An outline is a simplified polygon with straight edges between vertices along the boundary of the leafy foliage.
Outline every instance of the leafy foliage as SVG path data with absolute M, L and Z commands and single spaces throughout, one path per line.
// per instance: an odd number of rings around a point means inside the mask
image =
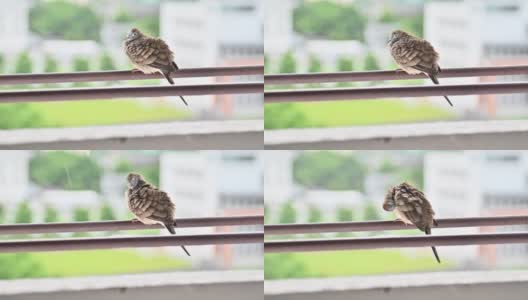
M 306 117 L 303 113 L 296 109 L 295 103 L 275 103 L 265 105 L 265 116 L 266 116 L 264 121 L 265 129 L 293 128 L 299 128 L 306 127 L 307 121 Z
M 339 57 L 337 65 L 338 65 L 338 71 L 345 72 L 354 70 L 354 65 L 353 60 L 345 57 Z
M 303 153 L 296 158 L 293 164 L 293 175 L 296 182 L 309 188 L 319 189 L 340 190 L 363 190 L 363 183 L 367 171 L 365 166 L 351 154 L 345 154 L 337 152 L 322 151 L 310 152 Z
M 68 190 L 81 190 L 85 189 L 99 191 L 100 189 L 100 179 L 102 172 L 101 167 L 94 160 L 87 156 L 77 153 L 61 151 L 55 151 L 51 152 L 40 152 L 30 160 L 29 170 L 31 180 L 40 185 L 47 187 L 60 188 Z
M 307 277 L 307 271 L 304 263 L 296 259 L 295 259 L 293 255 L 289 253 L 283 254 L 269 254 L 265 255 L 264 259 L 265 267 L 264 271 L 265 273 L 265 279 L 283 279 L 290 278 Z
M 44 72 L 49 73 L 58 71 L 58 63 L 52 56 L 48 55 L 46 55 L 44 65 Z
M 364 40 L 364 31 L 366 24 L 366 17 L 351 4 L 339 3 L 331 1 L 314 1 L 306 2 L 306 1 L 294 11 L 294 29 L 298 32 L 313 37 L 337 40 Z
M 282 73 L 295 73 L 297 68 L 297 64 L 294 56 L 292 52 L 286 52 L 281 58 L 279 64 L 279 72 Z
M 45 213 L 44 222 L 49 223 L 58 222 L 59 220 L 59 216 L 57 211 L 54 207 L 50 206 L 47 206 L 45 209 Z
M 0 254 L 0 279 L 11 279 L 37 277 L 42 277 L 46 274 L 45 270 L 41 264 L 30 254 L 24 253 L 19 253 L 13 254 Z
M 159 17 L 157 16 L 145 16 L 137 21 L 135 24 L 136 27 L 142 29 L 144 33 L 145 33 L 152 36 L 159 36 L 159 26 L 160 28 L 159 21 Z
M 73 67 L 74 71 L 89 71 L 90 67 L 90 63 L 87 59 L 80 57 L 75 57 L 73 63 Z
M 28 203 L 24 201 L 20 203 L 15 214 L 15 223 L 31 223 L 33 218 L 31 209 Z
M 379 70 L 380 68 L 379 64 L 374 54 L 369 52 L 365 58 L 365 64 L 364 66 L 365 70 Z
M 15 65 L 15 73 L 31 73 L 32 71 L 32 62 L 30 57 L 28 53 L 26 52 L 22 52 L 17 58 Z
M 41 114 L 34 109 L 29 103 L 11 103 L 7 104 L 2 104 L 0 107 L 0 129 L 23 128 L 30 128 L 39 127 L 43 125 L 44 121 Z
M 112 58 L 108 53 L 105 53 L 101 56 L 100 61 L 100 69 L 103 70 L 115 70 L 116 68 L 116 67 Z
M 321 72 L 322 68 L 322 64 L 319 58 L 315 55 L 310 55 L 309 62 L 309 68 L 308 72 L 312 72 L 310 73 L 317 72 Z
M 101 210 L 101 214 L 100 219 L 103 220 L 116 220 L 116 218 L 112 208 L 107 201 L 102 205 Z
M 365 205 L 364 212 L 364 219 L 368 221 L 369 220 L 381 220 L 381 215 L 380 217 L 379 211 L 374 205 L 374 203 L 370 202 L 369 203 Z
M 34 32 L 39 34 L 47 38 L 57 38 L 69 40 L 100 40 L 100 35 L 101 21 L 96 14 L 93 9 L 88 6 L 77 4 L 71 1 L 58 0 L 56 1 L 40 1 L 31 9 L 29 18 L 30 22 L 30 29 Z
M 322 221 L 322 215 L 321 210 L 317 208 L 318 207 L 312 205 L 311 207 L 310 205 L 309 211 L 308 222 L 311 223 L 317 223 Z
M 354 215 L 353 210 L 346 207 L 339 207 L 337 211 L 337 220 L 341 222 L 346 222 L 355 220 L 354 219 Z
M 280 210 L 279 217 L 279 223 L 295 223 L 297 218 L 296 212 L 292 201 L 289 201 L 284 203 Z

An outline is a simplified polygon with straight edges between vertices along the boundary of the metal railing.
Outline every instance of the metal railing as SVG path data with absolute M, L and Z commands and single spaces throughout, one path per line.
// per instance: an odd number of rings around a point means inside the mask
M 87 222 L 51 223 L 42 223 L 10 224 L 0 225 L 0 234 L 26 234 L 49 233 L 76 232 L 88 232 L 107 231 L 130 230 L 159 229 L 164 227 L 160 225 L 147 225 L 129 220 L 125 221 L 109 221 Z M 219 217 L 197 218 L 182 218 L 174 220 L 177 228 L 207 227 L 216 226 L 229 226 L 252 225 L 262 225 L 265 218 L 261 215 L 250 215 L 246 216 L 233 216 Z
M 137 98 L 172 96 L 212 95 L 229 94 L 263 93 L 264 83 L 254 82 L 248 83 L 211 84 L 201 85 L 185 85 L 163 86 L 123 87 L 82 88 L 64 89 L 45 89 L 21 91 L 6 91 L 0 92 L 0 103 L 21 102 L 52 101 L 81 100 L 106 99 L 110 99 L 130 97 Z
M 0 75 L 0 85 L 23 84 L 58 83 L 71 82 L 86 82 L 105 81 L 128 80 L 163 79 L 163 75 L 159 74 L 144 74 L 140 72 L 134 72 L 130 70 L 120 70 L 118 71 L 79 72 L 67 73 L 51 73 L 29 74 L 18 74 Z M 181 69 L 176 72 L 171 73 L 171 77 L 176 78 L 199 77 L 239 76 L 250 75 L 262 75 L 264 71 L 264 66 L 237 66 L 235 67 L 220 67 L 198 68 L 189 68 Z
M 279 74 L 265 75 L 265 85 L 282 85 L 289 84 L 312 83 L 339 82 L 351 82 L 368 81 L 391 80 L 422 79 L 428 78 L 425 74 L 410 75 L 402 71 L 392 70 L 387 70 L 383 71 L 347 72 L 317 73 L 285 74 Z M 494 76 L 517 75 L 528 74 L 528 66 L 499 66 L 497 67 L 485 67 L 463 68 L 456 68 L 444 69 L 438 74 L 438 78 L 468 77 L 487 76 Z
M 528 243 L 528 232 L 514 233 L 469 234 L 459 235 L 406 236 L 388 237 L 350 238 L 294 240 L 274 240 L 265 242 L 264 251 L 268 253 L 283 252 L 325 251 L 340 250 L 346 250 L 413 247 L 436 246 L 474 245 L 491 244 L 522 243 Z M 416 229 L 413 225 L 404 225 L 401 221 L 377 221 L 373 222 L 346 222 L 328 223 L 294 224 L 265 225 L 266 236 L 272 235 L 335 232 L 355 232 L 360 231 Z M 447 228 L 516 225 L 528 224 L 528 216 L 504 216 L 498 217 L 458 218 L 437 219 L 438 228 Z
M 0 241 L 0 253 L 9 252 L 53 251 L 124 248 L 133 247 L 151 247 L 195 245 L 241 244 L 252 243 L 263 243 L 264 237 L 264 232 L 254 232 L 226 233 L 187 235 L 116 237 L 92 238 L 37 239 L 33 240 L 12 240 Z M 146 225 L 129 220 L 127 221 L 85 222 L 61 223 L 21 224 L 0 225 L 0 234 L 26 234 L 49 233 L 105 231 L 149 229 L 160 229 L 160 225 Z M 232 226 L 251 225 L 262 225 L 264 219 L 262 215 L 249 215 L 247 216 L 238 216 L 203 218 L 189 218 L 174 220 L 177 228 L 192 227 Z

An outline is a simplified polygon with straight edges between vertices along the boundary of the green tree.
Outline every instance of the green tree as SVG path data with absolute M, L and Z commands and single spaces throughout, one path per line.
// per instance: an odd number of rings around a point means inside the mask
M 129 23 L 133 21 L 134 21 L 135 18 L 129 14 L 127 10 L 123 9 L 120 9 L 113 19 L 115 22 L 122 23 Z
M 382 173 L 392 173 L 397 171 L 398 169 L 398 167 L 388 159 L 385 159 L 380 166 L 379 165 L 378 171 Z
M 395 23 L 399 21 L 399 18 L 394 15 L 391 11 L 386 8 L 385 8 L 382 14 L 379 18 L 379 22 L 384 23 Z
M 289 201 L 285 202 L 282 206 L 280 210 L 279 217 L 279 223 L 295 223 L 297 217 L 295 209 L 293 205 L 293 201 Z
M 5 68 L 5 61 L 4 57 L 0 52 L 0 73 L 3 73 Z
M 90 63 L 87 59 L 80 57 L 75 57 L 73 61 L 73 65 L 74 71 L 80 72 L 85 71 L 89 71 L 90 67 Z
M 134 170 L 134 168 L 132 164 L 126 159 L 120 159 L 116 164 L 115 168 L 114 166 L 114 171 L 118 173 L 126 173 L 133 172 Z
M 308 120 L 305 114 L 297 109 L 296 103 L 276 103 L 272 104 L 266 104 L 264 108 L 265 112 L 265 116 L 264 123 L 265 129 L 295 128 L 301 128 L 306 127 Z
M 39 152 L 30 160 L 29 171 L 31 180 L 40 185 L 46 187 L 60 188 L 70 190 L 81 190 L 86 189 L 100 191 L 100 180 L 102 173 L 101 167 L 91 158 L 85 155 L 72 152 L 60 151 L 53 151 L 51 152 Z
M 49 223 L 59 222 L 59 216 L 57 211 L 54 207 L 50 206 L 47 206 L 45 209 L 45 213 L 44 222 Z
M 367 20 L 363 13 L 358 10 L 354 4 L 346 4 L 328 1 L 304 1 L 294 12 L 293 22 L 295 31 L 312 37 L 339 40 L 357 40 L 364 41 L 364 32 Z
M 58 63 L 52 56 L 48 55 L 46 55 L 44 65 L 44 72 L 48 73 L 57 72 L 58 70 Z
M 337 64 L 338 71 L 341 72 L 350 72 L 354 70 L 354 65 L 353 60 L 342 56 L 343 57 L 339 57 Z M 352 86 L 354 84 L 347 82 L 340 82 L 336 85 L 340 87 Z
M 15 216 L 15 223 L 31 223 L 32 221 L 32 212 L 28 202 L 25 201 L 20 203 L 16 211 Z
M 98 40 L 102 22 L 95 12 L 91 7 L 64 0 L 58 0 L 54 1 L 38 1 L 36 5 L 31 8 L 29 17 L 30 23 L 30 30 L 47 38 L 57 38 L 69 40 Z
M 347 154 L 338 152 L 326 151 L 319 151 L 315 152 L 307 152 L 300 155 L 294 160 L 293 169 L 294 180 L 298 183 L 309 188 L 318 189 L 341 190 L 363 190 L 363 185 L 367 170 L 365 166 L 351 154 Z
M 279 72 L 282 73 L 295 73 L 297 68 L 296 60 L 295 59 L 292 52 L 287 52 L 282 56 L 280 61 L 279 64 Z
M 309 60 L 309 68 L 308 72 L 313 73 L 317 72 L 321 72 L 322 68 L 322 64 L 320 60 L 317 56 L 313 55 L 310 55 Z
M 34 259 L 33 255 L 26 253 L 9 253 L 7 254 L 0 254 L 0 266 L 2 266 L 0 269 L 0 279 L 14 279 L 29 278 L 44 277 L 48 275 L 45 270 L 41 263 Z
M 150 35 L 153 36 L 159 36 L 159 31 L 160 23 L 159 16 L 155 15 L 157 16 L 146 16 L 142 18 L 138 19 L 138 21 L 134 23 L 137 28 L 141 28 L 145 33 Z
M 345 207 L 339 207 L 337 211 L 337 220 L 340 222 L 349 222 L 354 220 L 354 214 L 352 209 Z
M 264 273 L 266 280 L 277 279 L 299 278 L 308 276 L 308 272 L 304 263 L 300 260 L 295 257 L 294 254 L 288 253 L 282 254 L 266 254 L 264 257 L 265 269 Z
M 309 207 L 309 211 L 308 222 L 311 223 L 318 223 L 322 221 L 322 214 L 319 208 L 313 205 Z
M 106 202 L 102 205 L 101 210 L 101 212 L 100 219 L 103 220 L 107 221 L 116 220 L 116 218 L 112 208 L 108 202 Z
M 354 220 L 354 213 L 352 209 L 345 207 L 339 207 L 337 210 L 337 220 L 340 222 L 349 222 Z M 341 232 L 336 235 L 339 237 L 343 237 L 352 236 L 352 234 L 347 232 Z
M 159 186 L 159 173 L 160 175 L 159 163 L 155 163 L 155 164 L 145 166 L 139 169 L 139 173 L 142 174 L 145 179 L 152 184 L 156 186 Z
M 4 207 L 1 203 L 0 206 L 0 224 L 3 224 L 5 221 L 5 212 Z
M 22 52 L 17 58 L 15 65 L 15 72 L 18 73 L 31 73 L 32 71 L 32 62 L 30 57 L 28 53 L 26 52 Z
M 35 110 L 30 103 L 8 103 L 0 105 L 0 129 L 28 128 L 41 127 L 46 124 L 42 116 L 42 114 Z
M 80 207 L 76 207 L 74 211 L 74 221 L 79 222 L 85 222 L 90 220 L 90 213 L 88 209 Z M 85 232 L 77 232 L 72 235 L 75 237 L 84 237 L 89 236 L 89 234 Z
M 378 210 L 372 202 L 370 202 L 364 206 L 364 219 L 367 220 L 381 220 L 381 217 Z
M 401 24 L 401 28 L 419 37 L 423 37 L 424 22 L 424 18 L 423 14 L 418 14 L 415 16 L 407 17 L 402 19 Z
M 369 52 L 365 58 L 365 64 L 364 66 L 365 70 L 373 71 L 376 70 L 380 70 L 380 67 L 376 58 L 374 54 Z
M 103 70 L 115 70 L 116 68 L 114 62 L 112 58 L 108 53 L 105 53 L 101 56 L 100 61 L 100 69 Z

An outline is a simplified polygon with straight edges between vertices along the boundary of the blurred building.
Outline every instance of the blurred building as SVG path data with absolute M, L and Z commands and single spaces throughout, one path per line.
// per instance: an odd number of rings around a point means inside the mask
M 160 16 L 160 33 L 175 52 L 176 60 L 182 68 L 192 67 L 238 66 L 243 65 L 263 65 L 263 2 L 256 0 L 228 0 L 222 1 L 206 0 L 196 1 L 165 1 L 161 3 Z M 255 94 L 200 96 L 201 100 L 192 105 L 192 109 L 198 110 L 205 114 L 210 113 L 224 117 L 231 117 L 235 116 L 252 117 L 262 116 L 263 95 Z M 183 82 L 220 82 L 225 83 L 237 80 L 254 81 L 262 78 L 255 76 L 245 76 L 238 78 L 227 78 L 195 79 L 179 80 Z
M 464 152 L 434 152 L 426 154 L 424 170 L 425 186 L 425 192 L 435 209 L 437 218 L 515 215 L 528 215 L 528 153 L 519 151 L 496 151 L 480 152 L 466 151 Z M 525 262 L 528 257 L 528 244 L 509 244 L 507 245 L 494 245 L 451 247 L 444 247 L 441 251 L 443 256 L 461 263 L 475 263 L 491 266 L 510 266 Z M 503 226 L 498 228 L 493 227 L 445 229 L 437 229 L 437 232 L 462 234 L 483 232 L 524 231 L 528 230 L 528 226 Z
M 6 215 L 14 215 L 8 212 L 15 211 L 16 206 L 22 201 L 26 200 L 26 199 L 29 194 L 30 181 L 29 183 L 29 161 L 32 153 L 28 151 L 9 151 L 5 150 L 0 152 L 0 183 L 2 187 L 0 190 L 0 203 L 6 211 Z
M 293 27 L 293 13 L 300 1 L 298 0 L 267 0 L 265 6 L 264 22 L 265 40 L 265 52 L 268 59 L 275 60 L 279 59 L 283 54 L 291 50 L 295 43 L 295 35 Z
M 523 65 L 528 64 L 528 2 L 517 0 L 466 0 L 462 1 L 431 1 L 426 3 L 425 10 L 425 36 L 437 49 L 441 56 L 440 63 L 444 68 L 457 67 L 493 66 L 508 65 Z M 484 114 L 490 116 L 519 116 L 528 114 L 528 93 L 523 94 L 470 96 L 457 96 L 455 108 L 460 112 Z M 499 81 L 528 81 L 528 76 L 505 76 L 494 78 L 472 78 L 442 79 L 447 83 L 470 83 Z
M 258 151 L 215 151 L 213 152 L 163 152 L 160 158 L 160 186 L 176 201 L 176 215 L 181 218 L 263 214 L 263 181 L 262 168 L 263 162 L 262 153 Z M 195 263 L 204 264 L 215 264 L 223 267 L 238 266 L 250 266 L 261 265 L 263 252 L 262 245 L 247 244 L 249 245 L 232 245 L 204 246 L 196 247 L 191 258 Z M 237 231 L 247 231 L 249 228 L 239 227 L 185 229 L 185 231 L 196 233 L 205 233 Z
M 29 19 L 29 11 L 32 0 L 21 0 L 17 1 L 2 1 L 2 9 L 0 9 L 0 53 L 9 56 L 13 56 L 26 49 L 30 42 Z

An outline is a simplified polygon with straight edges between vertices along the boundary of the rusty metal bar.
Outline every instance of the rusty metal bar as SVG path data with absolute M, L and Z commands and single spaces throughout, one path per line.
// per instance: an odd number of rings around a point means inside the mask
M 388 80 L 423 79 L 429 78 L 425 74 L 414 75 L 410 75 L 402 71 L 390 70 L 382 71 L 346 72 L 320 73 L 279 74 L 265 75 L 265 85 L 282 85 L 287 84 L 310 83 L 339 82 L 354 82 L 365 81 Z M 500 66 L 496 67 L 488 67 L 458 68 L 444 69 L 437 76 L 443 78 L 462 77 L 493 76 L 518 75 L 528 74 L 528 66 Z
M 313 233 L 336 232 L 352 232 L 373 231 L 394 230 L 415 229 L 414 226 L 407 225 L 396 219 L 391 221 L 378 221 L 356 222 L 311 223 L 299 224 L 281 224 L 265 225 L 265 235 L 295 234 Z M 500 216 L 498 217 L 483 217 L 461 218 L 454 218 L 436 219 L 438 224 L 437 228 L 470 227 L 519 225 L 528 224 L 528 216 Z
M 132 97 L 134 98 L 147 97 L 180 96 L 227 94 L 263 93 L 264 83 L 252 82 L 250 83 L 215 84 L 199 85 L 152 86 L 143 87 L 93 88 L 61 89 L 31 90 L 25 91 L 10 91 L 0 92 L 0 103 L 19 102 L 34 102 L 78 100 L 108 99 Z
M 13 74 L 0 76 L 0 85 L 17 84 L 30 84 L 51 83 L 74 82 L 106 81 L 129 80 L 164 79 L 163 75 L 159 74 L 144 74 L 140 72 L 133 72 L 129 70 L 120 70 L 118 71 L 79 72 L 67 73 L 50 73 L 28 74 Z M 173 78 L 200 77 L 234 76 L 253 75 L 263 75 L 264 71 L 264 66 L 237 66 L 233 67 L 220 67 L 198 68 L 191 68 L 181 69 L 176 72 L 171 74 Z
M 456 235 L 426 236 L 398 237 L 353 238 L 339 239 L 296 240 L 292 241 L 275 241 L 265 242 L 264 247 L 264 252 L 268 253 L 281 252 L 299 252 L 322 251 L 347 250 L 390 248 L 404 248 L 415 247 L 438 246 L 452 246 L 471 245 L 494 244 L 521 243 L 528 243 L 528 233 L 496 233 L 492 234 L 478 234 Z
M 322 89 L 269 91 L 264 93 L 265 103 L 292 102 L 325 101 L 346 100 L 360 100 L 373 99 L 394 98 L 415 97 L 436 96 L 451 95 L 449 96 L 462 95 L 501 94 L 528 93 L 528 82 L 521 83 L 504 83 L 482 84 L 456 85 L 418 86 L 394 87 L 343 88 L 339 89 Z
M 113 221 L 91 222 L 76 222 L 66 223 L 16 224 L 0 225 L 0 234 L 27 234 L 48 233 L 71 232 L 84 232 L 107 231 L 153 229 L 159 229 L 164 227 L 160 225 L 145 225 L 139 222 L 128 221 Z M 265 218 L 261 215 L 253 215 L 251 216 L 234 216 L 220 217 L 198 218 L 183 218 L 175 220 L 175 223 L 178 228 L 197 227 L 222 226 L 255 225 L 262 225 Z
M 29 252 L 52 251 L 86 250 L 97 249 L 128 248 L 174 246 L 181 246 L 231 244 L 263 243 L 264 232 L 257 232 L 255 233 L 210 234 L 198 235 L 183 235 L 161 236 L 120 237 L 110 238 L 84 238 L 62 239 L 29 240 L 21 241 L 10 241 L 0 242 L 0 253 L 13 252 Z

